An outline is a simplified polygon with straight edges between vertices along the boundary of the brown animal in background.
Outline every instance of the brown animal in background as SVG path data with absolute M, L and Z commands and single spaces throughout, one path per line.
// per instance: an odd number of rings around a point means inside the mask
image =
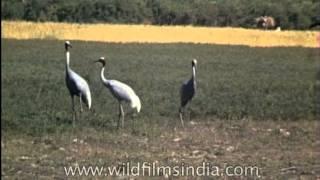
M 267 29 L 274 29 L 276 25 L 276 23 L 273 17 L 267 16 L 262 16 L 255 19 L 255 20 L 257 24 L 258 29 L 259 28 L 262 28 L 266 30 Z

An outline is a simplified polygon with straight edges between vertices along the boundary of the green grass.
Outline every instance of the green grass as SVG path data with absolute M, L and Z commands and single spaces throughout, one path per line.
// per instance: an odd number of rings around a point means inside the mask
M 101 56 L 106 56 L 107 62 L 106 77 L 124 82 L 130 85 L 140 97 L 142 102 L 142 111 L 137 119 L 137 123 L 141 122 L 149 124 L 173 124 L 169 120 L 176 119 L 179 105 L 179 89 L 182 82 L 190 78 L 191 74 L 191 59 L 196 58 L 199 62 L 197 75 L 198 91 L 190 106 L 190 118 L 202 119 L 208 117 L 213 117 L 219 119 L 241 119 L 246 118 L 262 120 L 267 119 L 277 120 L 316 119 L 317 113 L 316 75 L 319 70 L 319 63 L 316 49 L 296 48 L 251 48 L 239 46 L 222 46 L 182 44 L 163 45 L 155 44 L 114 44 L 72 41 L 74 47 L 71 51 L 71 67 L 88 81 L 92 92 L 92 112 L 84 113 L 79 123 L 83 126 L 113 128 L 118 112 L 117 102 L 103 85 L 100 80 L 100 65 L 92 63 Z M 28 41 L 2 40 L 2 98 L 2 116 L 5 128 L 14 129 L 28 133 L 37 134 L 38 127 L 46 127 L 45 132 L 69 127 L 71 115 L 71 101 L 65 83 L 65 64 L 64 45 L 62 41 Z
M 85 111 L 76 123 L 76 128 L 72 129 L 71 114 L 71 101 L 65 83 L 65 65 L 64 42 L 53 40 L 33 40 L 23 41 L 3 39 L 1 52 L 2 56 L 2 150 L 3 177 L 15 179 L 23 176 L 29 179 L 38 178 L 51 178 L 64 179 L 63 166 L 77 163 L 81 165 L 113 165 L 127 161 L 135 163 L 145 161 L 155 161 L 167 165 L 183 162 L 195 165 L 201 161 L 210 161 L 222 166 L 224 163 L 260 166 L 263 177 L 270 179 L 298 177 L 302 178 L 313 177 L 320 174 L 317 169 L 320 164 L 316 149 L 319 145 L 318 137 L 320 97 L 319 49 L 302 48 L 252 48 L 241 46 L 229 46 L 182 44 L 120 44 L 72 41 L 71 58 L 71 68 L 88 80 L 92 93 L 92 111 Z M 118 103 L 100 81 L 100 65 L 92 63 L 101 56 L 106 56 L 107 62 L 106 77 L 127 83 L 136 91 L 142 102 L 142 112 L 133 120 L 127 116 L 124 130 L 116 131 L 116 122 L 118 115 Z M 198 91 L 187 111 L 186 128 L 182 129 L 178 118 L 179 98 L 179 89 L 182 82 L 191 76 L 191 61 L 194 57 L 198 60 Z M 192 157 L 195 151 L 206 154 L 202 157 Z M 294 172 L 280 171 L 289 167 L 296 167 Z M 232 146 L 234 150 L 227 150 Z M 176 142 L 176 138 L 182 139 Z

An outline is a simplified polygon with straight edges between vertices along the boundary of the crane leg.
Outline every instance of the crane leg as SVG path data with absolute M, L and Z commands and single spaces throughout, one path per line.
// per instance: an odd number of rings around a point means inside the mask
M 75 127 L 76 115 L 75 107 L 74 102 L 74 96 L 72 96 L 72 112 L 73 110 L 72 115 L 73 127 Z
M 135 114 L 133 113 L 131 117 L 132 117 L 132 128 L 134 131 L 135 127 Z
M 119 103 L 119 112 L 118 127 L 117 127 L 119 130 L 120 126 L 120 122 L 123 129 L 124 124 L 124 115 L 123 108 L 121 103 Z
M 120 104 L 121 111 L 122 117 L 122 129 L 124 126 L 124 115 L 125 117 L 122 105 Z
M 138 115 L 139 111 L 138 113 L 137 109 L 133 109 L 135 110 L 131 111 L 132 113 L 131 112 L 132 121 L 132 125 L 133 133 L 135 131 L 136 123 L 136 119 Z
M 117 129 L 121 128 L 120 127 L 121 111 L 121 104 L 119 102 L 119 116 L 117 125 Z
M 181 120 L 182 127 L 184 127 L 183 114 L 183 109 L 181 106 L 179 109 L 180 122 Z
M 83 112 L 82 101 L 82 96 L 81 93 L 79 97 L 80 101 L 80 112 Z

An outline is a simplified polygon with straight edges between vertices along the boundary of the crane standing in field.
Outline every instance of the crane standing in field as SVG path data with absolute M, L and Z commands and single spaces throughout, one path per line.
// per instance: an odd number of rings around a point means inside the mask
M 123 109 L 122 104 L 123 101 L 131 103 L 130 104 L 131 108 L 135 109 L 139 114 L 141 107 L 141 103 L 139 98 L 131 87 L 119 81 L 115 80 L 110 80 L 106 79 L 104 75 L 105 65 L 105 58 L 100 56 L 99 60 L 98 60 L 94 62 L 99 62 L 102 64 L 101 73 L 101 78 L 102 82 L 110 91 L 114 97 L 118 100 L 119 104 L 119 115 L 118 124 L 117 126 L 119 130 L 120 125 L 120 121 L 121 119 L 122 128 L 124 125 L 124 113 Z
M 69 62 L 70 64 L 70 55 L 69 48 L 73 48 L 69 41 L 65 41 L 66 59 L 66 84 L 72 99 L 73 120 L 73 126 L 75 126 L 76 114 L 74 100 L 74 96 L 79 96 L 80 102 L 80 108 L 81 112 L 83 111 L 82 104 L 82 100 L 87 106 L 89 110 L 91 107 L 91 95 L 90 90 L 88 84 L 85 79 L 84 79 L 79 75 L 73 71 L 70 67 Z
M 190 80 L 184 82 L 181 87 L 180 92 L 180 96 L 181 104 L 179 110 L 179 114 L 182 126 L 184 126 L 183 115 L 183 110 L 185 106 L 186 106 L 189 101 L 191 101 L 195 94 L 196 90 L 196 71 L 197 61 L 198 60 L 194 59 L 192 61 L 192 76 Z

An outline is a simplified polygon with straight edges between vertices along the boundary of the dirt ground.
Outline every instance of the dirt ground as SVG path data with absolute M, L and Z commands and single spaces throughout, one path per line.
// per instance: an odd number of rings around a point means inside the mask
M 113 166 L 120 168 L 127 165 L 126 162 L 136 165 L 143 162 L 154 163 L 158 165 L 172 166 L 177 165 L 200 166 L 204 162 L 223 168 L 227 166 L 257 166 L 259 170 L 257 174 L 243 176 L 204 176 L 198 177 L 190 175 L 186 176 L 179 176 L 179 179 L 208 179 L 212 178 L 231 179 L 277 179 L 315 179 L 320 178 L 320 154 L 319 121 L 258 121 L 250 120 L 230 121 L 219 120 L 198 122 L 194 120 L 188 122 L 185 128 L 180 127 L 178 123 L 176 127 L 149 127 L 157 129 L 156 133 L 148 133 L 156 131 L 137 132 L 132 129 L 124 129 L 117 131 L 99 131 L 92 129 L 76 129 L 71 132 L 63 134 L 49 134 L 42 137 L 35 137 L 6 134 L 2 133 L 2 177 L 6 179 L 27 179 L 31 178 L 50 179 L 63 179 L 67 177 L 64 167 L 71 166 L 97 166 L 102 167 Z M 136 176 L 126 174 L 112 177 L 116 179 L 150 179 L 146 177 Z M 161 171 L 155 178 L 160 179 L 173 177 Z M 81 179 L 98 179 L 102 176 L 76 176 Z

